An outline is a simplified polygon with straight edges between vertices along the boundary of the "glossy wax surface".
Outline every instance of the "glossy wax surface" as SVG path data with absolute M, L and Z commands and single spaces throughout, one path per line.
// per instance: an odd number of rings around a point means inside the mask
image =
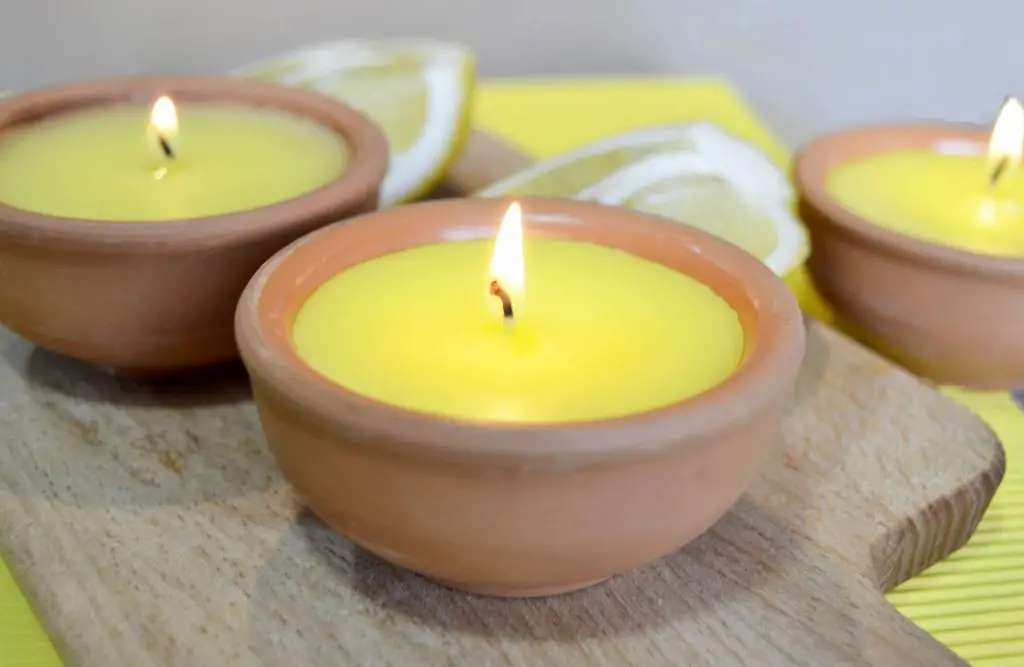
M 943 153 L 937 150 L 916 149 L 894 151 L 852 161 L 834 169 L 829 176 L 827 188 L 842 206 L 877 225 L 917 238 L 982 254 L 1024 257 L 1024 170 L 1008 169 L 993 189 L 989 187 L 988 178 L 991 167 L 986 156 Z
M 0 132 L 0 202 L 21 209 L 63 217 L 118 221 L 155 221 L 209 216 L 252 209 L 293 198 L 327 184 L 345 169 L 348 150 L 341 136 L 314 121 L 278 110 L 224 104 L 183 102 L 177 105 L 180 131 L 173 142 L 176 158 L 170 161 L 159 152 L 147 132 L 150 110 L 141 106 L 108 106 L 61 114 Z
M 526 297 L 511 329 L 504 325 L 497 300 L 486 292 L 486 277 L 493 241 L 465 241 L 424 246 L 377 258 L 336 274 L 317 289 L 301 307 L 294 324 L 293 339 L 298 355 L 315 370 L 356 393 L 405 408 L 459 418 L 514 423 L 563 422 L 612 418 L 659 408 L 699 394 L 722 382 L 735 370 L 743 354 L 744 334 L 736 312 L 706 285 L 665 267 L 618 250 L 588 243 L 536 238 L 526 240 Z

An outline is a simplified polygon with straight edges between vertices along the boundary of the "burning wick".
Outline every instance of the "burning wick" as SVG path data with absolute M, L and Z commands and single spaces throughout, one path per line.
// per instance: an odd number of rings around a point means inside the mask
M 166 138 L 161 135 L 157 137 L 159 144 L 165 156 L 169 159 L 174 159 L 175 156 L 171 147 L 169 143 Z
M 989 188 L 994 189 L 1000 179 L 1010 164 L 1010 159 L 1007 157 L 1002 157 L 996 164 L 990 173 L 989 180 Z
M 503 315 L 506 321 L 511 321 L 514 316 L 512 303 L 510 298 L 506 291 L 501 286 L 497 280 L 492 280 L 490 284 L 490 293 L 501 300 Z

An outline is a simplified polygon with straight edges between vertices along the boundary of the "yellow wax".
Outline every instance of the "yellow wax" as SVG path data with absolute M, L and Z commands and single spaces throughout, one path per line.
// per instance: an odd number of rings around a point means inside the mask
M 110 106 L 59 115 L 0 133 L 0 201 L 14 207 L 58 216 L 95 220 L 152 221 L 199 217 L 251 209 L 293 198 L 328 183 L 346 167 L 347 147 L 338 135 L 313 121 L 279 111 L 221 104 L 179 103 L 179 132 L 175 144 L 176 159 L 170 160 L 155 150 L 147 131 L 150 109 L 142 106 Z
M 486 277 L 493 241 L 466 241 L 424 246 L 371 260 L 337 274 L 320 286 L 301 307 L 292 329 L 296 353 L 315 370 L 356 393 L 408 409 L 466 419 L 516 423 L 566 422 L 612 418 L 659 408 L 707 391 L 732 374 L 743 356 L 744 334 L 736 312 L 706 285 L 663 266 L 614 249 L 587 243 L 545 239 L 526 239 L 526 303 L 510 329 L 503 324 L 499 302 L 486 293 Z
M 982 254 L 1024 257 L 1024 172 L 1017 169 L 1008 170 L 993 189 L 989 189 L 988 178 L 991 168 L 984 154 L 965 155 L 941 153 L 934 150 L 900 150 L 851 161 L 834 169 L 828 178 L 827 189 L 843 207 L 880 226 L 917 238 Z

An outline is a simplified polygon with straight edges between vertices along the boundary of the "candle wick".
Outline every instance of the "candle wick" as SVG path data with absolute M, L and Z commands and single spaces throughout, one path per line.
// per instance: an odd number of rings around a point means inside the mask
M 501 286 L 497 280 L 492 280 L 490 284 L 490 293 L 495 296 L 501 301 L 503 314 L 506 322 L 510 322 L 514 316 L 512 303 L 510 298 L 506 291 Z
M 168 159 L 175 159 L 175 156 L 170 144 L 164 136 L 158 134 L 158 141 L 163 152 Z
M 1003 157 L 1005 158 L 1000 159 L 990 174 L 989 181 L 989 188 L 994 189 L 997 183 L 1009 165 L 1009 158 Z

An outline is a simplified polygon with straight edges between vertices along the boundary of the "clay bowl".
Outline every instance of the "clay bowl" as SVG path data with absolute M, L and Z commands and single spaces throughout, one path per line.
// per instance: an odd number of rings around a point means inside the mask
M 157 76 L 113 79 L 63 86 L 0 101 L 0 130 L 83 107 L 132 102 L 144 107 L 162 93 L 178 100 L 214 101 L 274 108 L 311 118 L 342 136 L 350 150 L 349 167 L 333 181 L 302 196 L 261 208 L 218 216 L 157 222 L 104 222 L 42 215 L 0 204 L 0 323 L 42 347 L 129 374 L 148 375 L 178 372 L 236 359 L 233 331 L 233 309 L 249 278 L 270 255 L 305 233 L 348 216 L 376 209 L 379 186 L 387 166 L 387 141 L 373 123 L 353 109 L 314 93 L 236 78 Z
M 710 285 L 739 312 L 746 335 L 746 356 L 736 373 L 708 392 L 666 408 L 607 421 L 521 426 L 459 420 L 403 409 L 356 395 L 315 372 L 298 358 L 291 343 L 291 327 L 300 304 L 328 277 L 371 258 L 452 238 L 492 238 L 509 200 L 443 200 L 391 209 L 317 231 L 276 254 L 252 279 L 239 304 L 235 326 L 243 360 L 249 372 L 261 423 L 280 468 L 309 507 L 328 524 L 379 557 L 461 590 L 500 596 L 537 596 L 579 589 L 673 551 L 710 528 L 740 496 L 775 439 L 781 411 L 796 377 L 804 348 L 804 329 L 797 303 L 782 281 L 746 252 L 697 230 L 618 208 L 562 200 L 522 199 L 528 234 L 588 241 L 619 248 L 684 272 Z
M 916 373 L 938 382 L 983 389 L 1012 389 L 1024 383 L 1024 264 L 1020 259 L 982 255 L 913 238 L 880 227 L 842 207 L 825 187 L 831 169 L 848 161 L 892 150 L 935 147 L 943 141 L 973 142 L 984 153 L 990 130 L 975 127 L 943 124 L 877 126 L 843 131 L 814 140 L 797 154 L 794 173 L 802 217 L 809 229 L 812 249 L 808 267 L 815 286 L 834 307 L 841 327 Z

